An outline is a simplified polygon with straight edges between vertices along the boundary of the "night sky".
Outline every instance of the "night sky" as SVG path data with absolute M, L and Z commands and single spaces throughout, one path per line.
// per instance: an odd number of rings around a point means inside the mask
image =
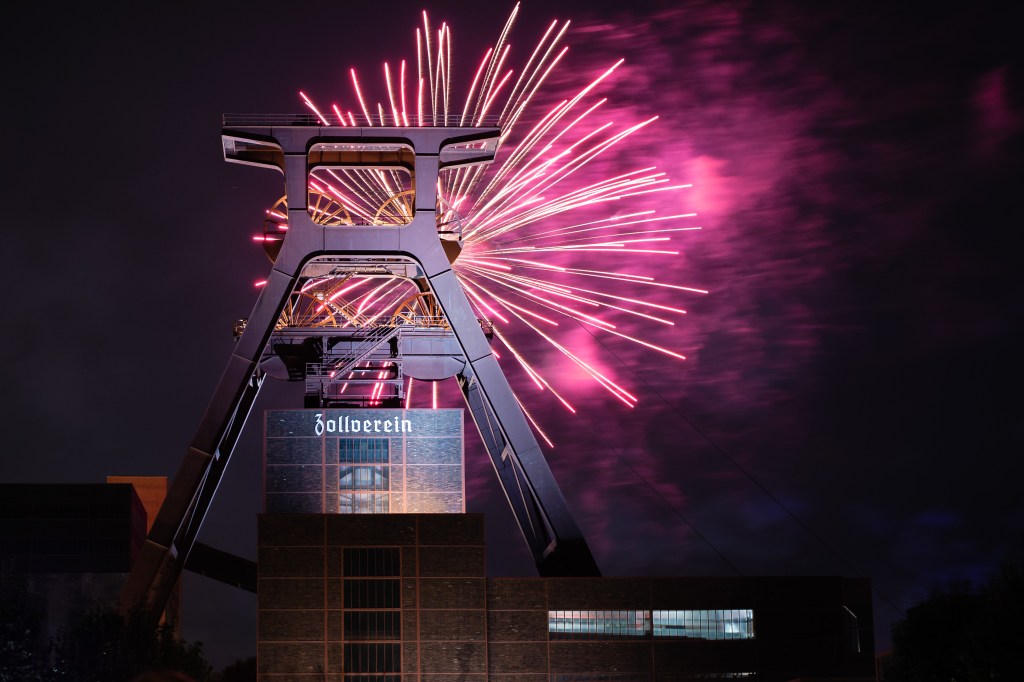
M 661 116 L 606 166 L 655 165 L 694 188 L 678 196 L 703 229 L 672 240 L 682 256 L 645 263 L 662 280 L 710 290 L 708 295 L 660 294 L 690 313 L 672 329 L 630 328 L 687 355 L 685 363 L 578 326 L 561 337 L 641 398 L 633 410 L 581 381 L 542 344 L 515 337 L 539 366 L 558 379 L 579 411 L 573 416 L 511 369 L 510 381 L 556 442 L 548 460 L 606 575 L 737 575 L 836 574 L 873 578 L 877 640 L 883 649 L 899 612 L 955 578 L 982 582 L 1024 531 L 1022 287 L 1015 235 L 1024 223 L 1021 186 L 1024 134 L 1023 13 L 993 2 L 895 8 L 889 3 L 861 3 L 842 12 L 799 2 L 525 3 L 512 37 L 513 66 L 518 66 L 552 18 L 573 19 L 565 65 L 548 83 L 549 98 L 569 95 L 621 57 L 627 62 L 601 90 L 610 111 L 626 121 Z M 0 482 L 97 482 L 109 474 L 174 475 L 232 348 L 231 321 L 248 315 L 270 263 L 250 238 L 281 191 L 280 175 L 222 162 L 221 114 L 302 112 L 299 88 L 323 103 L 351 97 L 346 74 L 353 65 L 373 84 L 384 60 L 413 59 L 419 3 L 257 2 L 202 7 L 163 3 L 107 8 L 20 3 L 3 38 L 6 236 L 3 281 L 8 303 L 3 335 L 4 439 Z M 260 498 L 260 411 L 301 406 L 302 386 L 266 386 L 199 539 L 253 559 Z M 255 651 L 255 597 L 188 575 L 184 600 L 185 638 L 201 640 L 218 667 Z M 467 508 L 488 513 L 489 573 L 530 576 L 534 569 L 471 424 L 467 424 Z M 511 6 L 442 2 L 427 6 L 433 20 L 454 27 L 455 83 L 467 83 L 482 52 L 495 40 Z M 441 390 L 448 406 L 462 405 L 451 381 Z

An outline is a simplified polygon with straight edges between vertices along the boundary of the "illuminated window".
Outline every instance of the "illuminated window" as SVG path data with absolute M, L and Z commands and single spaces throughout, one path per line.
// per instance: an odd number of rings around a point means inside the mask
M 597 639 L 646 637 L 652 635 L 659 638 L 687 638 L 713 640 L 754 639 L 753 613 L 751 609 L 727 609 L 719 610 L 599 611 L 549 611 L 549 638 L 554 639 Z
M 339 513 L 346 514 L 380 514 L 389 513 L 389 495 L 381 493 L 341 493 L 339 497 Z
M 389 495 L 384 492 L 376 493 L 354 492 L 347 491 L 390 491 L 390 467 L 383 465 L 343 465 L 339 469 L 339 513 L 386 513 L 390 512 Z M 343 439 L 340 454 L 343 462 L 388 462 L 387 441 L 382 439 Z
M 389 490 L 390 467 L 384 466 L 340 466 L 339 471 L 339 489 L 344 490 Z
M 587 611 L 549 611 L 549 634 L 552 639 L 595 639 L 644 637 L 651 632 L 650 612 L 645 611 L 625 610 Z
M 389 440 L 385 438 L 341 438 L 339 442 L 339 463 L 344 464 L 385 464 L 389 462 Z
M 727 609 L 725 610 L 667 610 L 653 611 L 653 633 L 655 637 L 676 637 L 713 640 L 754 639 L 753 613 L 751 609 Z

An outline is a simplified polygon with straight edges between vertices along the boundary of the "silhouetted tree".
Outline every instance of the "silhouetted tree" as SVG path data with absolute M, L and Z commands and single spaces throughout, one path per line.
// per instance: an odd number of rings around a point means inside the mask
M 1002 564 L 999 569 L 981 590 L 982 607 L 979 616 L 975 638 L 975 670 L 986 680 L 1019 680 L 1024 673 L 1024 647 L 1021 643 L 1024 633 L 1021 616 L 1024 611 L 1024 546 Z
M 971 592 L 969 583 L 953 583 L 947 591 L 935 591 L 922 603 L 908 610 L 906 619 L 894 625 L 892 633 L 893 641 L 893 653 L 886 675 L 887 682 L 932 682 L 936 681 L 963 682 L 970 680 L 970 663 L 974 659 L 973 634 L 976 630 L 980 603 L 979 596 Z
M 1020 681 L 1024 663 L 1024 649 L 1021 645 L 1024 629 L 1020 615 L 1024 610 L 1024 553 L 1019 548 L 979 590 L 973 592 L 968 582 L 953 582 L 947 589 L 933 592 L 927 600 L 908 610 L 906 619 L 893 626 L 893 653 L 886 666 L 884 678 L 886 682 L 978 682 Z
M 242 660 L 238 660 L 227 666 L 214 678 L 215 682 L 256 682 L 257 676 L 256 657 L 252 657 Z
M 43 680 L 50 647 L 44 632 L 43 621 L 43 606 L 36 596 L 29 592 L 24 574 L 14 570 L 6 564 L 0 567 L 0 682 L 34 682 Z
M 142 673 L 150 671 L 174 671 L 184 673 L 198 682 L 205 682 L 210 679 L 212 669 L 203 657 L 201 643 L 188 644 L 175 636 L 170 625 L 154 626 L 148 613 L 141 609 L 132 610 L 126 617 L 115 610 L 95 609 L 85 614 L 75 625 L 62 632 L 55 643 L 54 679 L 69 682 L 129 682 Z

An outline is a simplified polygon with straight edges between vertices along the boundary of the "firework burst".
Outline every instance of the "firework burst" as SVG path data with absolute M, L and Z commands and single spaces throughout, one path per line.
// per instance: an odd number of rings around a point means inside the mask
M 323 126 L 498 126 L 501 132 L 495 163 L 442 171 L 439 178 L 438 232 L 453 254 L 453 267 L 477 315 L 494 323 L 494 336 L 503 347 L 494 353 L 504 362 L 517 364 L 540 390 L 550 390 L 567 409 L 576 411 L 562 389 L 521 351 L 514 341 L 523 331 L 535 336 L 630 408 L 639 398 L 564 342 L 565 330 L 577 325 L 595 336 L 616 336 L 681 361 L 684 355 L 632 333 L 628 319 L 654 325 L 673 325 L 686 311 L 657 296 L 634 295 L 636 291 L 707 292 L 658 278 L 653 273 L 672 276 L 678 254 L 671 241 L 682 232 L 700 229 L 692 224 L 694 213 L 671 210 L 684 204 L 680 194 L 690 185 L 674 183 L 653 165 L 629 166 L 624 159 L 628 142 L 657 121 L 657 115 L 625 124 L 611 119 L 601 93 L 622 68 L 622 59 L 607 65 L 565 99 L 552 102 L 544 87 L 565 59 L 570 21 L 552 21 L 520 68 L 512 67 L 511 32 L 520 8 L 516 5 L 492 48 L 485 52 L 464 95 L 452 88 L 452 31 L 446 22 L 434 29 L 425 11 L 415 33 L 416 61 L 383 64 L 383 99 L 370 104 L 356 70 L 348 71 L 352 94 L 347 107 L 335 102 L 323 108 L 302 91 L 299 97 Z M 315 221 L 327 225 L 402 225 L 412 221 L 412 179 L 400 170 L 336 169 L 314 170 L 309 183 L 310 211 Z M 337 315 L 342 325 L 371 325 L 379 316 L 430 305 L 407 281 L 356 277 L 306 281 L 301 291 L 308 299 L 289 313 L 311 319 Z M 270 249 L 286 227 L 284 206 L 267 210 L 267 228 L 259 239 Z

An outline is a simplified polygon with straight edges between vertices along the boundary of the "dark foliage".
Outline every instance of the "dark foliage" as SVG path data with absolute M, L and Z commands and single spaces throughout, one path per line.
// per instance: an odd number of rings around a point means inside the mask
M 33 588 L 30 575 L 7 564 L 0 566 L 0 682 L 141 682 L 145 680 L 187 680 L 191 682 L 206 682 L 212 679 L 212 669 L 203 657 L 201 643 L 189 644 L 176 637 L 170 625 L 157 625 L 142 608 L 134 610 L 126 616 L 113 609 L 94 608 L 73 619 L 70 626 L 61 630 L 55 641 L 50 641 L 46 634 L 46 607 L 42 598 Z
M 34 682 L 43 678 L 44 671 L 42 665 L 46 660 L 49 653 L 49 643 L 45 637 L 43 625 L 43 605 L 27 588 L 24 576 L 13 571 L 7 565 L 0 567 L 0 682 Z
M 144 672 L 172 671 L 184 673 L 198 682 L 210 680 L 212 669 L 203 657 L 201 643 L 188 644 L 175 636 L 172 628 L 167 624 L 154 627 L 148 613 L 141 609 L 135 609 L 126 616 L 114 610 L 95 609 L 85 614 L 74 626 L 60 635 L 55 643 L 54 679 L 78 682 L 127 682 Z
M 885 682 L 930 682 L 937 680 L 956 682 L 1019 680 L 1024 664 L 1024 649 L 1019 645 L 1024 630 L 1019 617 L 1024 608 L 1024 546 L 1015 555 L 1003 562 L 999 570 L 977 591 L 972 591 L 967 583 L 952 583 L 947 589 L 935 592 L 924 602 L 908 610 L 906 619 L 893 626 L 893 654 L 884 671 Z
M 243 660 L 238 660 L 224 668 L 218 675 L 214 677 L 214 682 L 256 682 L 257 676 L 256 657 L 251 657 Z

